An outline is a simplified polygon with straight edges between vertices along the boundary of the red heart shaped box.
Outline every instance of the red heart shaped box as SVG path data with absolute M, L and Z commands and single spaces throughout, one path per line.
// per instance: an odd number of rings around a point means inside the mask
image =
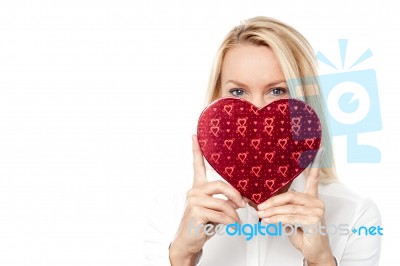
M 322 131 L 320 121 L 315 111 L 308 105 L 302 101 L 294 99 L 283 99 L 277 100 L 260 109 L 245 100 L 237 98 L 223 98 L 212 102 L 202 113 L 199 119 L 197 131 L 199 144 L 205 158 L 215 171 L 242 194 L 257 204 L 263 202 L 299 175 L 313 160 L 320 146 Z

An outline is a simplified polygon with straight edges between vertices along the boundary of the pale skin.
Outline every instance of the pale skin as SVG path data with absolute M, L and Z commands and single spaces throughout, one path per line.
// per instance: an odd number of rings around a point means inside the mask
M 313 225 L 320 223 L 324 226 L 324 204 L 318 197 L 319 166 L 321 159 L 321 152 L 318 153 L 307 175 L 305 188 L 303 192 L 287 191 L 290 184 L 284 188 L 275 196 L 270 198 L 257 206 L 248 200 L 242 197 L 238 191 L 228 184 L 222 181 L 207 181 L 203 157 L 198 143 L 197 136 L 193 135 L 192 140 L 194 176 L 192 188 L 187 192 L 187 204 L 176 236 L 170 247 L 170 260 L 172 265 L 194 265 L 194 261 L 209 237 L 204 234 L 188 234 L 189 220 L 194 227 L 200 224 L 205 225 L 209 223 L 226 225 L 240 221 L 236 209 L 245 207 L 247 202 L 258 211 L 259 218 L 268 223 L 273 223 Z M 241 45 L 233 48 L 227 52 L 222 65 L 220 97 L 237 97 L 245 99 L 260 108 L 265 106 L 275 100 L 288 97 L 288 91 L 285 79 L 279 63 L 274 54 L 268 47 L 248 45 Z M 328 235 L 316 234 L 306 234 L 299 229 L 297 234 L 293 234 L 290 239 L 292 244 L 301 252 L 309 265 L 336 265 L 329 243 Z M 222 194 L 226 196 L 227 200 L 212 197 L 216 194 Z

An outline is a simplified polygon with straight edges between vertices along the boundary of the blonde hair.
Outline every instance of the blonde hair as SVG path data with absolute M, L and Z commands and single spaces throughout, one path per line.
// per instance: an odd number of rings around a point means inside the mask
M 224 58 L 227 52 L 231 49 L 240 45 L 247 45 L 264 46 L 268 47 L 272 50 L 279 61 L 286 80 L 289 91 L 290 97 L 299 99 L 305 101 L 316 111 L 320 118 L 323 130 L 322 145 L 324 148 L 324 155 L 321 168 L 320 181 L 327 183 L 337 180 L 332 149 L 332 145 L 322 103 L 322 97 L 319 91 L 319 84 L 317 75 L 315 54 L 312 48 L 306 39 L 295 29 L 275 19 L 264 17 L 254 17 L 243 22 L 231 30 L 225 38 L 218 51 L 215 59 L 210 78 L 206 98 L 206 105 L 217 99 L 220 95 L 221 69 Z

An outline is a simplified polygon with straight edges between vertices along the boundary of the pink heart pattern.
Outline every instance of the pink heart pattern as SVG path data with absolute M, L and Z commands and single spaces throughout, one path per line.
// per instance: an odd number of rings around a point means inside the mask
M 322 133 L 321 123 L 315 111 L 308 105 L 302 101 L 294 99 L 283 99 L 277 100 L 260 109 L 245 100 L 237 98 L 223 98 L 213 102 L 204 110 L 199 118 L 197 132 L 200 146 L 205 158 L 215 171 L 242 194 L 257 204 L 263 202 L 299 175 L 310 163 L 314 158 L 320 146 Z

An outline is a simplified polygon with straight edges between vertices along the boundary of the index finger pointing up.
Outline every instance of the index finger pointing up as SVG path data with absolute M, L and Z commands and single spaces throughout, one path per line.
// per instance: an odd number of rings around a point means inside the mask
M 195 187 L 201 185 L 207 182 L 206 176 L 206 172 L 204 162 L 203 155 L 199 145 L 197 135 L 192 135 L 192 141 L 193 161 L 194 174 L 193 187 Z
M 309 171 L 306 178 L 306 183 L 304 193 L 305 193 L 316 196 L 318 195 L 318 187 L 320 171 L 321 163 L 322 165 L 323 148 L 320 148 L 317 153 L 312 163 L 311 164 Z

